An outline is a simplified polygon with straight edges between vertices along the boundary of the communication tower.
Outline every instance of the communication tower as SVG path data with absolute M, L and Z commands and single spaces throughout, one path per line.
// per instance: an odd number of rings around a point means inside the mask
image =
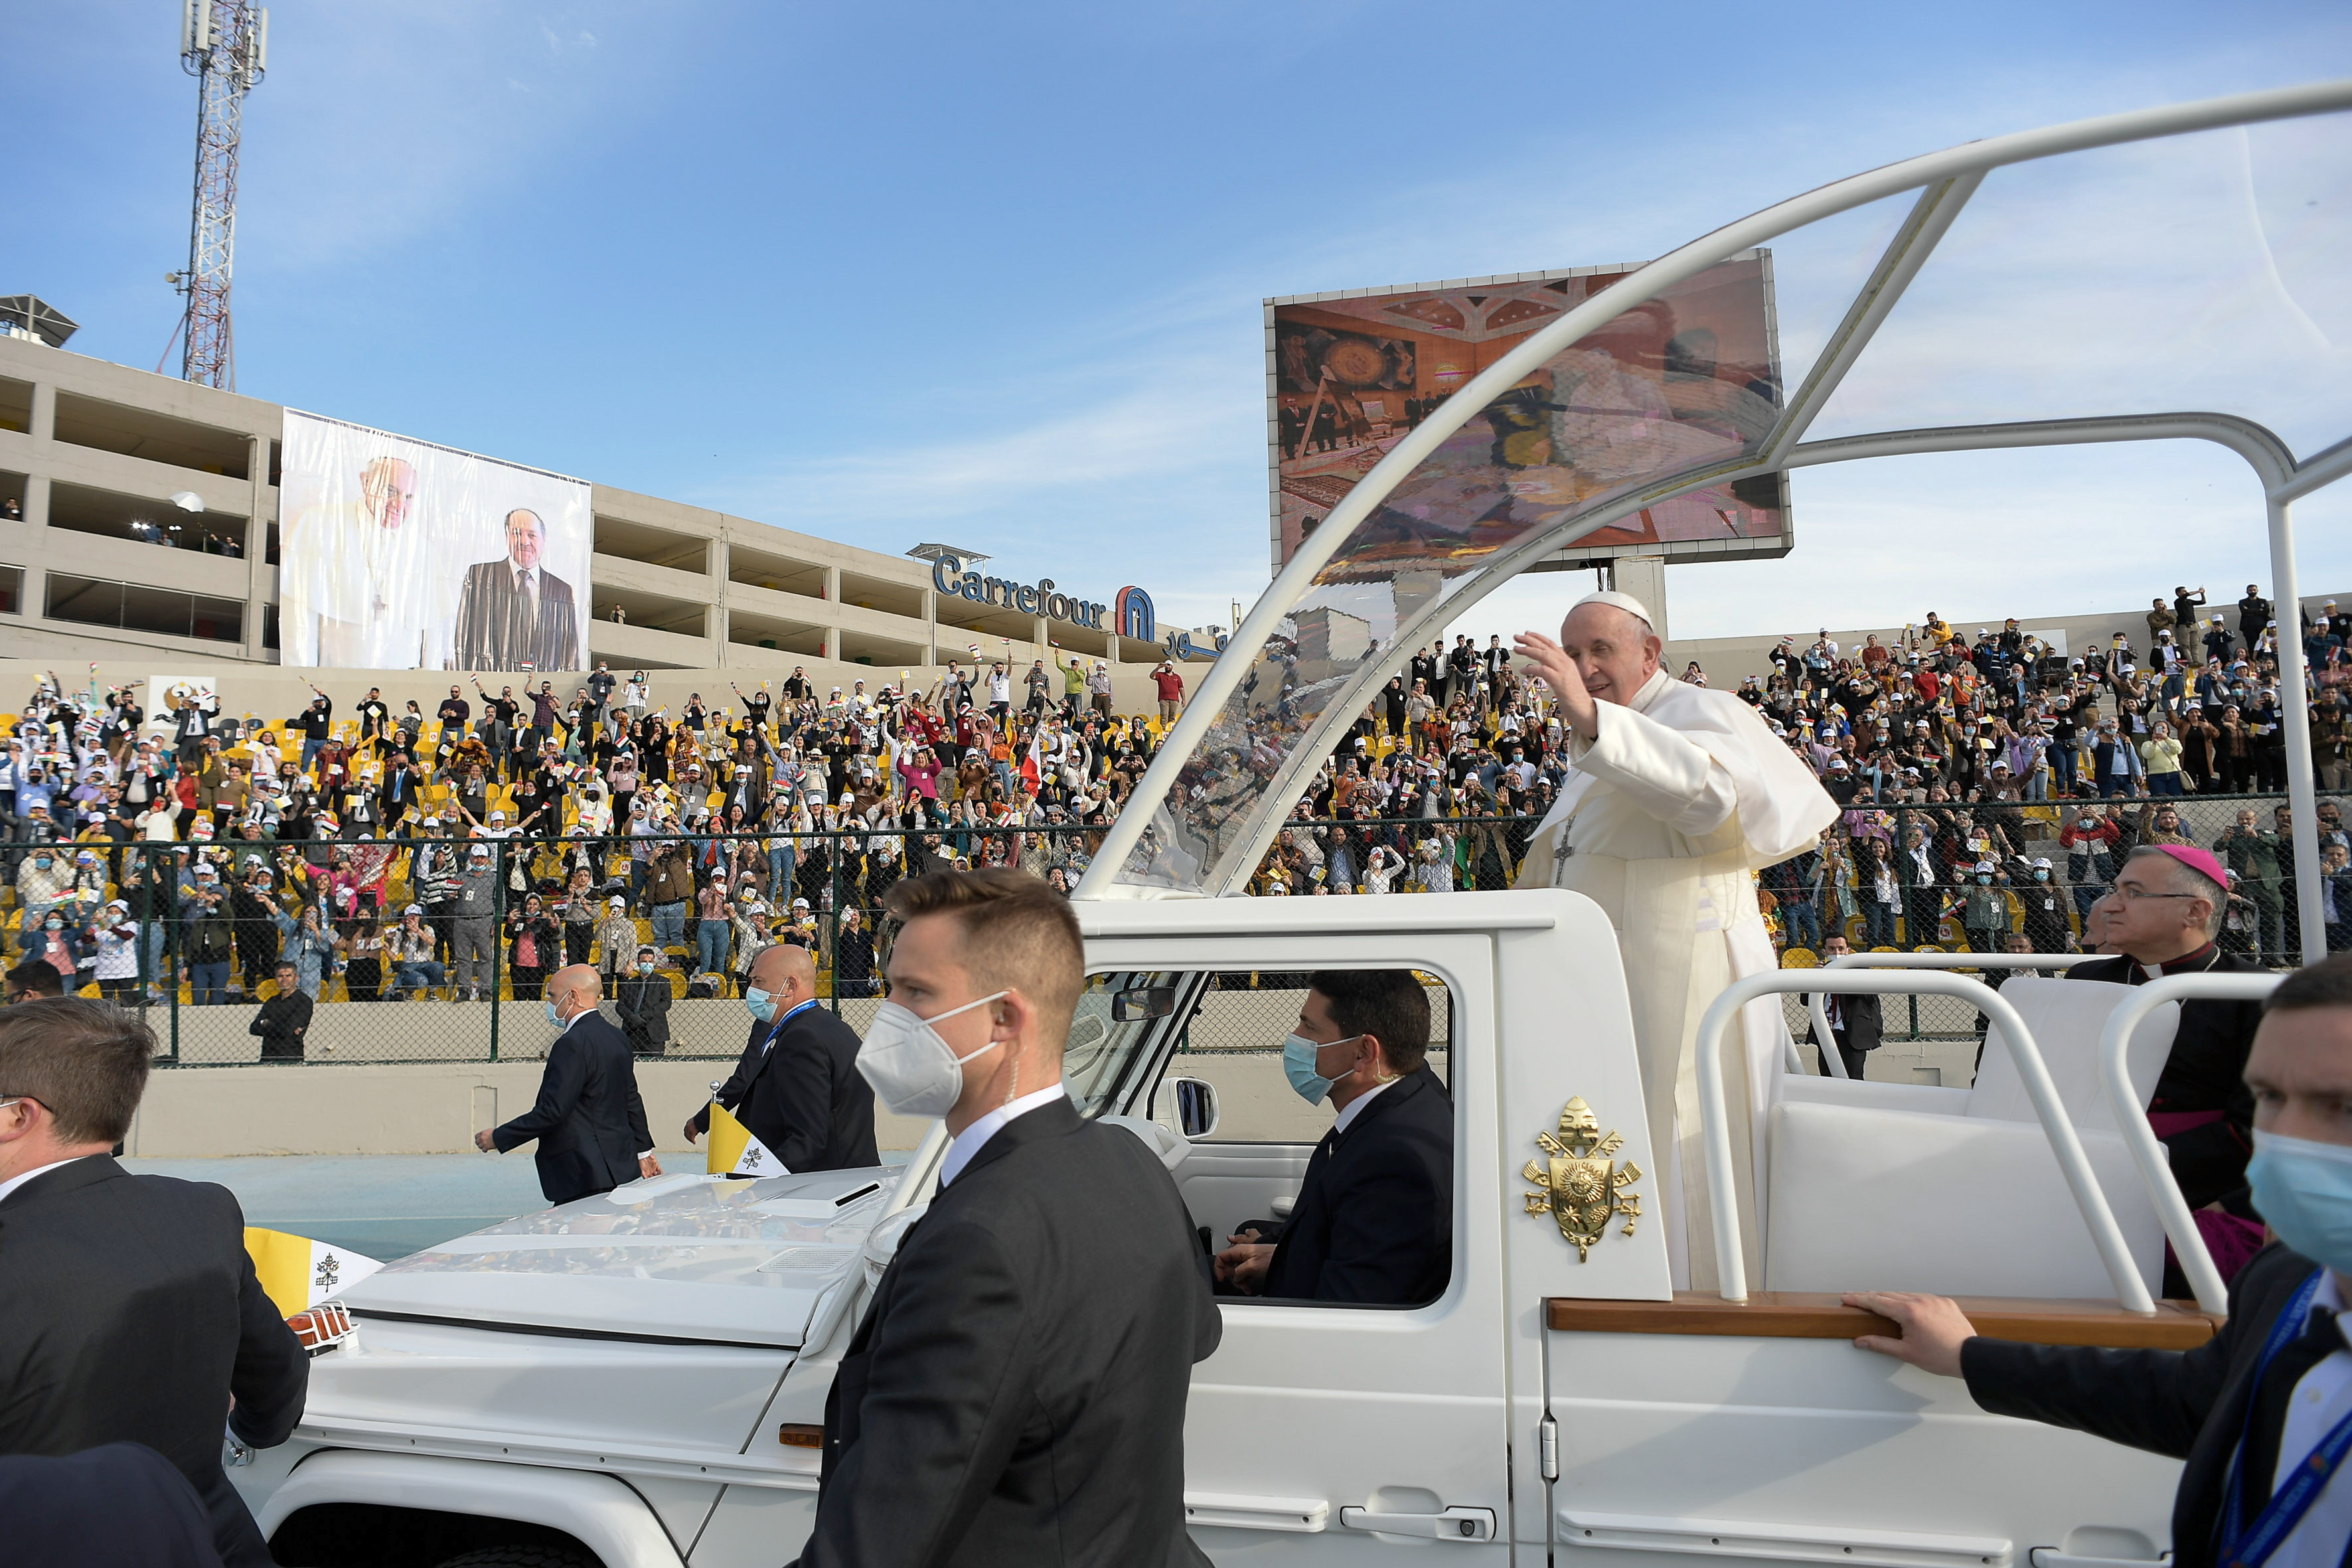
M 191 247 L 186 272 L 167 275 L 185 298 L 183 379 L 217 387 L 234 389 L 234 355 L 230 305 L 242 102 L 266 69 L 268 12 L 247 0 L 184 0 L 180 51 L 184 66 L 200 83 Z

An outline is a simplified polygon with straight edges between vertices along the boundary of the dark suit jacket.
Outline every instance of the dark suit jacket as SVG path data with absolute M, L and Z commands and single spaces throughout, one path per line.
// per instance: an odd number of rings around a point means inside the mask
M 1372 1304 L 1415 1304 L 1436 1299 L 1450 1279 L 1454 1132 L 1452 1102 L 1444 1086 L 1425 1066 L 1377 1094 L 1341 1133 L 1328 1133 L 1313 1152 L 1291 1217 L 1284 1227 L 1262 1289 L 1263 1296 Z
M 654 1148 L 634 1074 L 630 1046 L 623 1032 L 595 1011 L 576 1016 L 550 1049 L 538 1099 L 532 1110 L 495 1130 L 492 1142 L 501 1152 L 535 1139 L 540 1143 L 535 1157 L 543 1194 L 554 1205 L 609 1190 L 637 1176 L 639 1152 Z
M 1876 1049 L 1883 1042 L 1883 1019 L 1882 998 L 1876 994 L 1847 994 L 1835 999 L 1843 1014 L 1843 1025 L 1832 1029 L 1836 1044 L 1842 1047 L 1866 1052 Z M 1805 1037 L 1806 1041 L 1814 1043 L 1812 1026 L 1809 1021 Z M 1810 1010 L 1811 994 L 1800 997 Z
M 801 1568 L 856 1564 L 1035 1567 L 1069 1563 L 1143 1568 L 1207 1563 L 1186 1535 L 1182 1505 L 1184 1414 L 1192 1365 L 1214 1351 L 1223 1328 L 1190 1216 L 1160 1160 L 1129 1132 L 1085 1121 L 1066 1100 L 1054 1100 L 1002 1127 L 905 1235 L 839 1369 L 827 1402 L 823 1489 Z
M 2252 1100 L 2242 1076 L 2261 1013 L 2260 1002 L 2196 998 L 2182 1003 L 2174 1042 L 2147 1109 L 2158 1112 L 2221 1111 L 2223 1120 L 2164 1138 L 2173 1172 L 2190 1207 L 2201 1207 L 2243 1187 L 2252 1149 Z M 2097 958 L 2064 971 L 2064 977 L 2135 984 L 2146 983 L 2145 971 L 2126 956 Z M 2165 966 L 2165 973 L 2260 973 L 2263 967 L 2252 958 L 2214 950 L 2206 962 Z
M 457 668 L 510 672 L 528 661 L 537 670 L 570 670 L 581 668 L 576 608 L 571 585 L 540 567 L 537 620 L 530 618 L 527 600 L 515 593 L 513 566 L 505 557 L 468 567 L 462 588 L 453 649 Z
M 301 1059 L 304 1039 L 315 1008 L 310 996 L 299 989 L 264 1001 L 247 1032 L 261 1037 L 263 1058 Z
M 139 1564 L 141 1568 L 222 1568 L 209 1514 L 189 1482 L 155 1451 L 138 1443 L 120 1442 L 61 1458 L 0 1457 L 0 1517 L 9 1520 L 11 1568 L 81 1568 L 93 1563 Z
M 667 976 L 658 973 L 649 976 L 628 974 L 620 979 L 615 988 L 617 1009 L 634 1050 L 655 1053 L 665 1048 L 670 1037 L 667 1016 L 674 997 Z
M 809 1006 L 781 1026 L 755 1022 L 735 1071 L 719 1091 L 718 1100 L 790 1171 L 795 1173 L 878 1165 L 873 1092 L 854 1064 L 860 1043 L 855 1032 L 835 1014 L 822 1006 Z M 708 1131 L 708 1107 L 693 1119 L 698 1131 Z M 773 1045 L 761 1050 L 771 1032 L 777 1034 Z
M 47 1171 L 0 1202 L 0 1453 L 60 1456 L 114 1442 L 137 1441 L 159 1450 L 194 1487 L 211 1516 L 215 1545 L 230 1564 L 269 1562 L 257 1528 L 219 1464 L 225 1419 L 252 1447 L 283 1444 L 301 1416 L 309 1361 L 259 1283 L 245 1245 L 243 1215 L 233 1194 L 215 1185 L 127 1173 L 110 1156 L 95 1155 Z
M 2171 1521 L 2176 1568 L 2212 1568 L 2219 1555 L 2218 1535 L 2229 1466 L 2245 1424 L 2252 1370 L 2275 1318 L 2317 1266 L 2273 1243 L 2251 1260 L 2231 1286 L 2229 1319 L 2217 1338 L 2190 1352 L 2126 1351 L 2028 1345 L 1978 1337 L 1964 1345 L 1961 1368 L 1972 1397 L 1986 1410 L 2087 1432 L 2121 1444 L 2186 1460 Z M 2249 1512 L 2261 1507 L 2260 1479 L 2250 1478 L 2246 1492 Z M 2257 1446 L 2275 1456 L 2278 1433 L 2255 1434 Z

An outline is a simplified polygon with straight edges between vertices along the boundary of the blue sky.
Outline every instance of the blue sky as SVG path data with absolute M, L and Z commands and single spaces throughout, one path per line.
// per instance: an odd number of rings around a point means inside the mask
M 289 405 L 895 552 L 932 538 L 989 550 L 1013 576 L 1052 575 L 1097 597 L 1140 583 L 1172 623 L 1219 619 L 1267 579 L 1260 300 L 1268 295 L 1640 258 L 1829 178 L 1956 142 L 2116 110 L 2352 74 L 2352 17 L 2328 5 L 1464 6 L 1402 3 L 934 5 L 361 4 L 274 4 L 269 76 L 247 102 L 236 297 L 240 389 Z M 1669 580 L 1677 636 L 1913 618 L 1932 601 L 1956 618 L 2124 606 L 2185 579 L 2221 588 L 2263 577 L 2259 498 L 2235 458 L 2179 447 L 1864 463 L 1796 477 L 1798 552 L 1779 563 L 1676 568 Z M 194 89 L 173 55 L 178 0 L 84 0 L 19 18 L 11 97 L 20 140 L 0 291 L 37 290 L 85 324 L 75 351 L 153 367 L 177 310 L 162 274 L 184 263 Z M 2156 386 L 2130 361 L 2136 313 L 2180 298 L 2203 200 L 2228 205 L 2235 152 L 2217 148 L 2198 200 L 2166 206 L 2170 174 L 2116 163 L 2125 197 L 2177 223 L 2125 278 L 2081 275 L 2126 226 L 2094 205 L 2051 218 L 2026 184 L 1969 239 L 1980 266 L 1920 317 L 1916 353 L 1940 364 L 2000 336 L 1969 313 L 2050 284 L 2104 324 L 2079 342 L 2065 320 L 2006 317 L 2021 371 L 1964 395 L 2015 416 L 2074 411 L 2101 366 L 2162 406 L 2238 398 L 2277 421 L 2352 432 L 2341 354 L 2352 342 L 2345 252 L 2283 242 L 2269 287 L 2315 338 L 2265 384 L 2262 337 L 2209 317 L 2176 350 L 2249 360 Z M 2245 184 L 2272 220 L 2346 221 L 2346 127 L 2250 142 Z M 1860 258 L 1861 221 L 1783 264 L 1783 337 L 1801 341 L 1834 296 L 1841 245 Z M 2304 514 L 2305 588 L 2352 589 L 2352 505 L 2319 500 Z M 1507 631 L 1589 578 L 1517 585 L 1466 623 Z

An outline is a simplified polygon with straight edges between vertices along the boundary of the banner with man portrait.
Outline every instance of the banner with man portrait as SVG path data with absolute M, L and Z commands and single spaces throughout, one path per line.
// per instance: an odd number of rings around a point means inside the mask
M 279 649 L 282 665 L 374 669 L 439 668 L 478 671 L 576 670 L 585 666 L 593 530 L 591 487 L 587 482 L 289 409 L 284 418 L 280 489 Z

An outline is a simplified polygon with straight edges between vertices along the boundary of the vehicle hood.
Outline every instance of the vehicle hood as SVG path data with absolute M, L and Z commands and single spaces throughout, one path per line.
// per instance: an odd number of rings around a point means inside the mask
M 339 1298 L 359 1317 L 415 1319 L 646 1340 L 786 1347 L 800 1346 L 821 1301 L 837 1289 L 855 1289 L 864 1244 L 897 1190 L 901 1168 L 877 1167 L 753 1179 L 681 1174 L 630 1184 L 606 1194 L 520 1216 L 390 1263 Z

